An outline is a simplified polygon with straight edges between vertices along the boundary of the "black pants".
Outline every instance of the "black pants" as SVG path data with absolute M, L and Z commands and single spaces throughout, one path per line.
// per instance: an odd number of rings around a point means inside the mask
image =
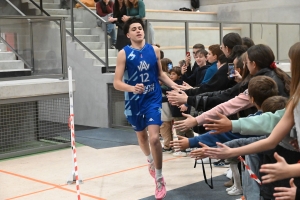
M 274 152 L 277 152 L 280 156 L 284 157 L 287 163 L 289 164 L 293 164 L 297 163 L 300 159 L 300 153 L 295 151 L 291 151 L 284 148 L 278 145 L 275 149 L 269 151 L 263 152 L 263 164 L 268 164 L 277 162 L 275 158 L 274 157 Z M 290 188 L 290 183 L 289 185 L 290 178 L 286 179 L 277 181 L 267 184 L 262 184 L 261 189 L 261 195 L 264 199 L 265 200 L 271 200 L 275 199 L 273 195 L 275 186 L 276 187 L 286 187 Z M 295 177 L 294 180 L 295 185 L 298 187 L 300 186 L 300 178 Z M 261 177 L 262 176 L 266 174 L 261 173 Z

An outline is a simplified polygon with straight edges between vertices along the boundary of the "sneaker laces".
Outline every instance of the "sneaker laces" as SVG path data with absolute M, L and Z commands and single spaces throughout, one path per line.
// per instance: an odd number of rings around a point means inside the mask
M 164 184 L 161 178 L 160 180 L 156 181 L 156 186 L 159 192 L 160 191 L 162 190 L 163 183 Z

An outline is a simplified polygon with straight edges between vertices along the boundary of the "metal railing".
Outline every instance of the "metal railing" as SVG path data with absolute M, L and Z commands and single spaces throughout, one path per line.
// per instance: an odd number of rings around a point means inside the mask
M 72 41 L 74 42 L 74 40 L 78 43 L 86 50 L 91 54 L 93 55 L 95 59 L 96 59 L 106 67 L 106 71 L 108 72 L 109 70 L 108 65 L 109 67 L 108 54 L 108 40 L 106 35 L 105 40 L 105 61 L 104 61 L 89 48 L 85 45 L 75 36 L 74 31 L 74 14 L 73 10 L 74 4 L 73 6 L 73 1 L 71 1 L 71 32 L 66 29 L 65 30 L 66 33 L 72 37 Z M 107 22 L 100 17 L 94 13 L 87 7 L 81 2 L 77 0 L 74 0 L 78 3 L 83 7 L 86 9 L 98 19 L 100 19 L 103 23 L 107 24 L 109 22 Z M 42 8 L 42 0 L 40 0 L 40 6 L 35 2 L 32 0 L 30 0 L 35 6 L 41 10 L 41 13 L 43 13 L 48 16 L 52 16 Z M 105 25 L 104 31 L 106 34 L 106 27 Z
M 298 36 L 299 36 L 298 41 L 300 40 L 300 23 L 291 23 L 271 22 L 243 22 L 223 21 L 209 21 L 189 20 L 171 20 L 151 19 L 147 19 L 145 23 L 148 25 L 149 22 L 169 22 L 173 23 L 176 22 L 180 22 L 184 24 L 185 34 L 184 41 L 185 39 L 185 50 L 189 52 L 189 24 L 192 23 L 207 23 L 218 24 L 219 30 L 219 40 L 220 44 L 222 44 L 223 32 L 225 25 L 232 24 L 248 25 L 249 27 L 249 38 L 253 38 L 254 33 L 253 32 L 253 25 L 272 25 L 276 26 L 276 29 L 275 34 L 276 40 L 274 41 L 276 45 L 276 59 L 280 60 L 279 59 L 279 51 L 280 47 L 279 40 L 279 27 L 281 26 L 292 25 L 297 26 L 299 27 Z M 147 36 L 150 33 L 146 33 Z M 264 30 L 262 30 L 261 35 L 263 31 Z
M 23 76 L 11 78 L 1 78 L 1 80 L 8 79 L 20 79 L 48 77 L 62 78 L 64 79 L 67 75 L 67 62 L 66 41 L 65 26 L 65 22 L 64 18 L 58 17 L 36 16 L 0 16 L 0 33 L 4 34 L 13 34 L 16 43 L 17 43 L 15 48 L 7 42 L 6 39 L 0 36 L 0 40 L 21 60 L 22 60 L 27 68 L 30 69 L 33 75 L 31 76 Z M 45 70 L 46 66 L 38 69 L 36 65 L 35 66 L 36 61 L 35 52 L 35 48 L 39 48 L 41 45 L 34 45 L 35 42 L 40 43 L 42 41 L 36 41 L 36 36 L 39 36 L 39 39 L 42 40 L 42 33 L 34 33 L 33 29 L 39 27 L 39 24 L 34 23 L 39 23 L 45 25 L 50 30 L 54 30 L 51 26 L 51 21 L 55 22 L 55 23 L 59 22 L 59 26 L 56 33 L 60 36 L 59 40 L 55 41 L 60 45 L 60 58 L 57 62 L 61 62 L 62 63 L 57 65 L 58 69 L 54 70 Z M 23 35 L 28 36 L 25 34 L 29 34 L 29 46 L 24 45 L 28 40 L 24 39 L 20 39 Z M 24 58 L 24 51 L 28 52 L 29 49 L 30 55 L 29 54 L 30 59 L 26 59 L 26 55 Z M 44 45 L 47 44 L 48 40 L 44 40 Z M 42 69 L 43 73 L 38 73 L 38 71 Z M 50 50 L 50 46 L 49 49 L 44 50 Z M 22 51 L 23 55 L 20 53 Z M 58 68 L 61 66 L 61 69 Z

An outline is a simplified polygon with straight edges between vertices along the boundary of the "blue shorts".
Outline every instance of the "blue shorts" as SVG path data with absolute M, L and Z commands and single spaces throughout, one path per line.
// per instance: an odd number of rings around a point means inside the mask
M 161 108 L 159 107 L 149 108 L 143 115 L 137 115 L 127 116 L 127 119 L 128 121 L 132 126 L 135 132 L 136 131 L 142 131 L 149 125 L 156 125 L 161 126 L 162 123 L 161 118 Z

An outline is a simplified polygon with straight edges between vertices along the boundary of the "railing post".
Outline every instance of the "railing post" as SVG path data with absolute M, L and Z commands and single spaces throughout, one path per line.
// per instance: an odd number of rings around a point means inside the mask
M 74 42 L 74 34 L 75 36 L 74 29 L 74 19 L 73 12 L 74 14 L 73 10 L 74 11 L 73 9 L 74 5 L 73 4 L 73 0 L 71 0 L 71 32 L 73 37 L 72 38 L 72 42 Z
M 189 22 L 185 21 L 184 24 L 185 22 L 185 52 L 188 52 L 189 50 Z
M 222 45 L 223 33 L 223 23 L 221 23 L 223 22 L 219 23 L 219 35 L 220 45 Z
M 279 61 L 279 24 L 276 24 L 276 60 Z
M 63 79 L 65 79 L 67 75 L 67 56 L 66 39 L 66 33 L 65 20 L 66 19 L 62 18 L 60 24 L 61 43 L 61 51 L 62 63 L 62 67 Z
M 102 28 L 104 32 L 105 44 L 105 62 L 106 72 L 110 71 L 109 70 L 108 55 L 108 47 L 109 49 L 108 44 L 108 40 L 107 27 L 107 23 L 102 23 Z
M 29 21 L 30 27 L 30 39 L 31 55 L 31 72 L 34 73 L 35 66 L 34 63 L 34 48 L 33 39 L 33 35 L 34 31 L 33 33 L 32 21 Z
M 149 21 L 147 20 L 145 20 L 146 30 L 145 38 L 145 42 L 147 42 L 148 44 L 149 40 Z
M 43 0 L 40 0 L 40 4 L 41 16 L 43 15 Z
M 253 24 L 251 23 L 249 23 L 249 36 L 252 40 L 252 35 L 253 33 L 252 32 L 253 28 Z

